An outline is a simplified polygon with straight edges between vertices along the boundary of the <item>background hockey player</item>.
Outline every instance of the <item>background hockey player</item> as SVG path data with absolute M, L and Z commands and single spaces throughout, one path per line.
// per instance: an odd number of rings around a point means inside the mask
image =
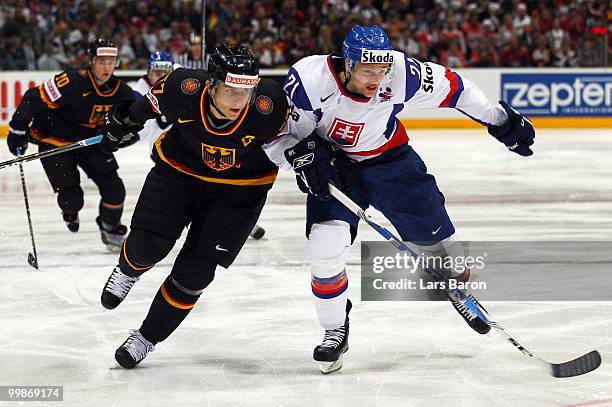
M 173 71 L 173 60 L 169 53 L 157 51 L 151 54 L 148 61 L 146 74 L 140 77 L 138 81 L 130 84 L 133 88 L 136 99 L 143 97 L 157 80 Z M 140 140 L 146 142 L 148 146 L 147 152 L 152 153 L 154 143 L 159 135 L 170 126 L 166 118 L 162 115 L 154 120 L 150 120 L 145 123 L 143 129 L 138 133 Z
M 88 67 L 84 69 L 70 69 L 59 74 L 26 92 L 9 124 L 8 147 L 15 156 L 25 153 L 29 140 L 39 146 L 39 151 L 44 151 L 94 136 L 104 124 L 105 115 L 114 104 L 134 100 L 133 93 L 129 86 L 112 75 L 118 64 L 118 49 L 112 41 L 105 39 L 96 39 L 88 47 Z M 80 185 L 79 166 L 100 190 L 99 216 L 95 219 L 101 231 L 103 243 L 111 247 L 120 247 L 127 229 L 120 223 L 125 195 L 124 185 L 117 172 L 118 165 L 112 153 L 106 153 L 98 148 L 84 148 L 41 159 L 44 170 L 57 196 L 57 200 L 68 229 L 76 233 L 80 227 L 78 213 L 84 205 L 83 191 Z
M 172 127 L 158 138 L 154 152 L 156 164 L 148 174 L 132 218 L 130 234 L 124 244 L 119 260 L 103 289 L 101 300 L 104 307 L 110 309 L 117 307 L 140 276 L 168 254 L 185 228 L 190 226 L 186 240 L 175 261 L 170 274 L 158 291 L 147 315 L 139 330 L 132 330 L 129 337 L 114 354 L 121 367 L 130 368 L 138 364 L 157 343 L 166 339 L 179 325 L 191 310 L 203 291 L 213 280 L 217 265 L 228 268 L 237 256 L 258 218 L 278 170 L 260 146 L 273 137 L 285 126 L 289 111 L 287 99 L 280 86 L 272 80 L 259 80 L 257 63 L 247 48 L 220 45 L 210 59 L 207 71 L 180 68 L 157 82 L 144 97 L 130 106 L 122 105 L 110 112 L 102 144 L 103 148 L 114 149 L 124 134 L 140 123 L 165 115 Z
M 277 164 L 295 169 L 300 190 L 309 193 L 307 200 L 307 232 L 312 269 L 312 291 L 319 320 L 325 331 L 323 342 L 314 349 L 314 359 L 323 362 L 322 369 L 326 373 L 342 367 L 342 353 L 348 349 L 348 315 L 351 305 L 347 297 L 348 278 L 345 269 L 345 255 L 356 234 L 358 218 L 329 194 L 328 181 L 339 184 L 337 168 L 330 164 L 329 144 L 341 150 L 345 169 L 348 156 L 354 182 L 350 189 L 344 189 L 363 209 L 372 204 L 390 220 L 404 241 L 427 242 L 423 250 L 434 253 L 442 251 L 455 240 L 455 230 L 444 206 L 444 198 L 422 160 L 408 143 L 407 133 L 396 115 L 405 108 L 454 108 L 487 127 L 490 134 L 505 144 L 511 151 L 524 156 L 530 155 L 535 133 L 530 122 L 503 102 L 497 105 L 490 102 L 473 82 L 442 66 L 428 62 L 420 62 L 393 50 L 387 34 L 378 26 L 354 26 L 343 43 L 343 55 L 313 56 L 302 59 L 289 70 L 284 89 L 293 104 L 293 111 L 288 126 L 291 136 L 278 138 L 264 148 Z M 457 303 L 452 303 L 468 324 L 479 333 L 486 333 L 491 328 Z

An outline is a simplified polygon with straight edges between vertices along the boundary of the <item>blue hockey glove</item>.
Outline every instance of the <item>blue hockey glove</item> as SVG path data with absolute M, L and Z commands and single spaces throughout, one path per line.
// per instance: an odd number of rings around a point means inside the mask
M 325 147 L 324 143 L 320 138 L 315 135 L 311 135 L 298 143 L 284 152 L 286 158 L 293 168 L 296 173 L 297 183 L 300 190 L 305 193 L 311 193 L 324 201 L 332 198 L 329 189 L 328 184 L 331 180 L 337 187 L 341 187 L 336 168 L 332 165 L 329 153 Z
M 531 122 L 524 116 L 512 108 L 504 100 L 499 102 L 508 115 L 508 120 L 500 126 L 488 126 L 488 132 L 494 137 L 501 142 L 510 150 L 522 156 L 529 156 L 533 154 L 530 146 L 534 144 L 535 131 Z

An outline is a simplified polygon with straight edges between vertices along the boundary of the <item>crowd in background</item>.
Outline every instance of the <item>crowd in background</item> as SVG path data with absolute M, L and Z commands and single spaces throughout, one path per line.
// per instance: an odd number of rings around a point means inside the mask
M 206 50 L 208 54 L 216 43 L 244 44 L 250 47 L 263 68 L 287 67 L 307 55 L 328 53 L 339 50 L 344 36 L 353 24 L 378 24 L 388 32 L 396 49 L 421 60 L 429 60 L 453 67 L 475 66 L 480 67 L 503 66 L 599 67 L 611 64 L 612 36 L 608 33 L 611 11 L 607 0 L 498 0 L 492 1 L 436 0 L 206 0 Z M 176 57 L 183 55 L 199 58 L 199 48 L 193 41 L 201 31 L 201 0 L 3 0 L 0 4 L 0 70 L 54 70 L 85 64 L 87 43 L 98 36 L 112 38 L 119 47 L 122 69 L 143 69 L 151 51 L 167 51 Z

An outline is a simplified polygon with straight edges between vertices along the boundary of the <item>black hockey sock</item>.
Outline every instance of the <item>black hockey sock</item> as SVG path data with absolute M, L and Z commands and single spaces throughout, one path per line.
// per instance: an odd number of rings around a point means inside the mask
M 179 326 L 192 309 L 199 297 L 202 291 L 194 292 L 178 286 L 170 275 L 160 287 L 152 303 L 148 313 L 139 330 L 142 335 L 153 344 L 163 341 Z
M 113 204 L 101 201 L 100 200 L 99 209 L 99 218 L 101 222 L 103 222 L 104 226 L 108 226 L 112 229 L 106 231 L 112 231 L 120 222 L 123 210 L 123 203 L 117 204 Z

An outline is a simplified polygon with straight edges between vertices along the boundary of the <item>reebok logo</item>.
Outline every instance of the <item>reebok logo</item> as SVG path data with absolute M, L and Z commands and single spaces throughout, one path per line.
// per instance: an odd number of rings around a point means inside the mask
M 303 167 L 303 166 L 308 165 L 312 163 L 314 158 L 314 153 L 310 153 L 303 156 L 296 158 L 293 163 L 293 168 L 296 169 Z

